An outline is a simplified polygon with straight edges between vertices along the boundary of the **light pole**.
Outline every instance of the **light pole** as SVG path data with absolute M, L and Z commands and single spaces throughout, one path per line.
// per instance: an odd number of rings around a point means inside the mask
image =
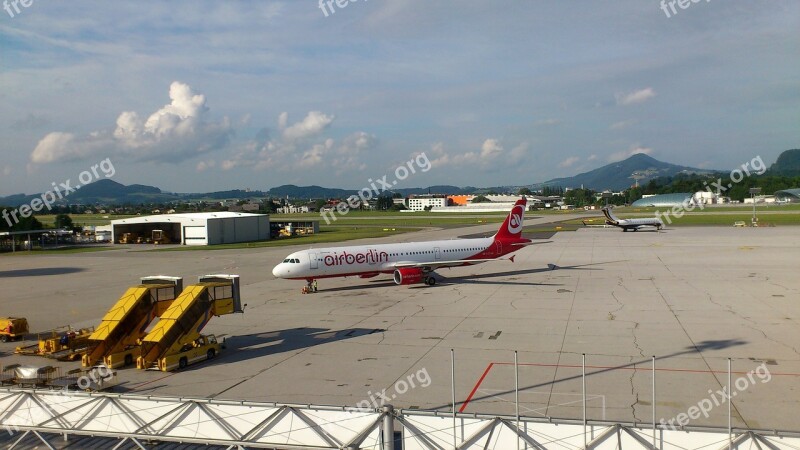
M 755 196 L 759 194 L 761 192 L 761 188 L 755 187 L 757 188 L 751 188 L 750 187 L 749 192 L 753 201 L 753 213 L 751 225 L 755 227 L 757 223 L 756 212 L 756 205 Z
M 603 192 L 602 194 L 602 198 L 605 199 L 605 206 L 608 207 L 610 199 L 613 197 L 613 193 L 609 192 Z

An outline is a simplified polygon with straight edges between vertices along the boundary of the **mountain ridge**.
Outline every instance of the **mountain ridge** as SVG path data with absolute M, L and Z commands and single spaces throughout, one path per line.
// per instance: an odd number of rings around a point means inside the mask
M 658 177 L 673 176 L 682 173 L 708 174 L 720 171 L 699 169 L 663 162 L 642 153 L 631 156 L 624 160 L 610 163 L 601 167 L 569 177 L 556 178 L 533 186 L 555 186 L 575 188 L 582 187 L 598 191 L 607 190 L 620 191 L 635 185 L 637 181 L 641 184 Z
M 59 203 L 106 204 L 144 204 L 199 200 L 216 200 L 272 197 L 283 198 L 344 198 L 358 193 L 357 189 L 328 188 L 316 185 L 300 186 L 290 184 L 274 187 L 266 191 L 237 189 L 204 193 L 170 193 L 153 186 L 138 184 L 125 185 L 109 179 L 101 179 L 72 192 Z M 682 173 L 710 174 L 728 171 L 699 169 L 663 162 L 644 154 L 635 154 L 626 159 L 569 177 L 555 178 L 545 182 L 522 186 L 507 186 L 484 188 L 438 185 L 425 188 L 404 188 L 380 193 L 385 194 L 398 193 L 404 196 L 430 193 L 439 194 L 445 193 L 456 195 L 509 191 L 515 192 L 521 187 L 536 189 L 546 186 L 568 188 L 582 187 L 598 191 L 607 189 L 616 191 L 625 189 L 637 183 L 643 184 L 654 178 L 672 176 Z M 766 174 L 780 176 L 800 176 L 800 149 L 783 151 Z M 40 198 L 42 194 L 20 194 L 0 197 L 0 205 L 13 206 L 28 204 L 35 198 Z

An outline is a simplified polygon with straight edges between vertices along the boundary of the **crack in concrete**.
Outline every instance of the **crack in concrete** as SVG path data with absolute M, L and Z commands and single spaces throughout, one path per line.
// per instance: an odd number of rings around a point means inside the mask
M 629 379 L 630 386 L 631 390 L 631 393 L 635 398 L 633 402 L 630 406 L 632 415 L 634 419 L 634 423 L 641 422 L 637 416 L 636 411 L 636 406 L 639 402 L 639 393 L 636 391 L 634 383 L 634 378 L 637 370 L 633 370 Z M 634 367 L 635 369 L 635 364 Z
M 797 348 L 769 337 L 766 332 L 762 330 L 752 326 L 746 326 L 749 328 L 762 334 L 763 337 L 769 341 L 773 342 L 777 344 L 790 349 L 796 354 L 800 357 L 800 352 L 798 352 Z

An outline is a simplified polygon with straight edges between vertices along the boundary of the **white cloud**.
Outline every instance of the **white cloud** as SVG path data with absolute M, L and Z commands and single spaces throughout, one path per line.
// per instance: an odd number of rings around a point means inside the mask
M 117 119 L 115 130 L 94 131 L 84 136 L 63 132 L 51 132 L 41 139 L 29 157 L 32 163 L 40 164 L 83 159 L 99 154 L 106 156 L 120 156 L 140 161 L 176 162 L 225 147 L 233 130 L 226 117 L 215 123 L 205 121 L 208 109 L 203 95 L 193 93 L 189 85 L 176 81 L 171 84 L 169 92 L 171 102 L 153 113 L 144 121 L 133 111 L 122 112 Z
M 294 141 L 309 138 L 318 135 L 327 128 L 333 121 L 335 117 L 326 115 L 318 111 L 310 111 L 303 120 L 287 128 L 283 132 L 284 138 L 288 141 Z M 282 113 L 279 118 L 279 126 L 285 127 L 289 116 L 285 113 Z
M 375 149 L 378 143 L 376 136 L 362 131 L 351 134 L 344 138 L 335 153 L 331 158 L 330 164 L 337 169 L 337 174 L 341 174 L 349 171 L 356 170 L 362 171 L 368 168 L 365 160 Z
M 643 89 L 627 93 L 617 93 L 615 96 L 617 104 L 625 106 L 630 105 L 641 103 L 646 101 L 656 96 L 657 95 L 654 89 L 649 87 Z
M 11 166 L 6 165 L 2 167 L 2 173 L 4 176 L 8 176 L 12 173 L 12 169 Z
M 498 156 L 503 152 L 504 148 L 500 144 L 498 140 L 494 139 L 486 139 L 483 144 L 481 150 L 480 157 L 483 159 L 492 159 Z
M 572 166 L 576 163 L 580 161 L 580 157 L 572 156 L 567 158 L 558 164 L 559 169 L 560 168 L 567 168 Z
M 241 145 L 231 157 L 223 161 L 219 166 L 224 170 L 230 170 L 237 167 L 246 167 L 258 171 L 268 169 L 282 171 L 291 171 L 296 169 L 333 168 L 337 175 L 347 172 L 367 169 L 365 159 L 370 156 L 377 145 L 378 139 L 373 135 L 363 131 L 352 133 L 338 142 L 334 139 L 321 136 L 334 120 L 334 116 L 311 110 L 302 121 L 289 125 L 287 112 L 283 112 L 277 117 L 278 128 L 283 131 L 278 138 L 272 138 L 262 130 L 257 138 Z
M 650 148 L 644 147 L 637 144 L 632 146 L 627 150 L 620 151 L 614 153 L 609 156 L 608 161 L 613 162 L 620 161 L 625 159 L 636 154 L 643 154 L 650 155 L 654 151 Z
M 587 161 L 593 161 L 598 159 L 598 156 L 595 154 L 591 154 L 587 159 Z
M 334 140 L 329 138 L 325 140 L 325 142 L 321 144 L 315 144 L 309 149 L 305 151 L 295 165 L 298 168 L 307 169 L 322 164 L 324 158 L 329 151 L 333 148 Z
M 431 162 L 432 166 L 437 167 L 448 164 L 463 166 L 466 165 L 486 168 L 501 155 L 505 153 L 502 143 L 497 139 L 485 139 L 481 146 L 480 152 L 476 151 L 472 151 L 464 153 L 451 154 L 446 151 L 444 144 L 440 142 L 432 145 L 431 152 L 435 157 Z M 528 146 L 526 141 L 511 149 L 510 158 L 512 162 L 517 162 L 527 154 Z

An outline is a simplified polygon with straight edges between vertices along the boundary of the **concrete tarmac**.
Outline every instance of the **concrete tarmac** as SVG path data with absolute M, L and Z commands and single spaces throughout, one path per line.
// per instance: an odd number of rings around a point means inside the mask
M 390 277 L 322 279 L 317 294 L 301 295 L 302 282 L 274 279 L 270 269 L 288 254 L 305 246 L 235 250 L 209 250 L 178 252 L 145 252 L 138 247 L 96 253 L 0 256 L 0 315 L 27 316 L 34 333 L 69 324 L 75 327 L 94 326 L 125 290 L 142 276 L 162 274 L 184 277 L 187 286 L 206 273 L 240 274 L 245 314 L 212 318 L 204 332 L 226 337 L 227 349 L 217 358 L 175 373 L 120 369 L 121 392 L 347 406 L 380 404 L 382 396 L 395 407 L 451 410 L 451 348 L 455 355 L 456 408 L 465 412 L 514 414 L 514 350 L 518 351 L 520 413 L 533 417 L 582 418 L 582 357 L 585 353 L 588 418 L 649 423 L 652 419 L 652 363 L 655 356 L 656 418 L 668 422 L 698 404 L 705 410 L 690 425 L 727 426 L 727 407 L 719 391 L 728 383 L 727 358 L 733 359 L 733 426 L 800 430 L 800 422 L 793 413 L 800 402 L 800 278 L 798 274 L 800 235 L 797 228 L 682 227 L 660 231 L 623 232 L 610 228 L 589 228 L 555 234 L 548 243 L 520 249 L 515 262 L 503 261 L 440 271 L 437 286 L 394 286 Z M 429 230 L 357 243 L 424 240 L 494 232 L 497 224 L 453 230 Z M 15 344 L 0 344 L 0 364 L 53 365 L 49 359 L 12 355 Z M 526 219 L 526 226 L 553 219 Z M 78 363 L 58 363 L 66 370 Z

